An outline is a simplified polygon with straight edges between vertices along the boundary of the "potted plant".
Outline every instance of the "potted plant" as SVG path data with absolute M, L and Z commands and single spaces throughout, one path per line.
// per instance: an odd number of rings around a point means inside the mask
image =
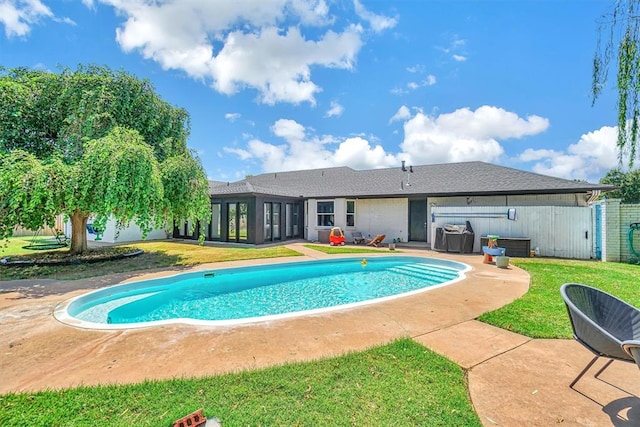
M 509 264 L 509 257 L 505 255 L 500 255 L 496 257 L 496 266 L 499 268 L 507 268 Z

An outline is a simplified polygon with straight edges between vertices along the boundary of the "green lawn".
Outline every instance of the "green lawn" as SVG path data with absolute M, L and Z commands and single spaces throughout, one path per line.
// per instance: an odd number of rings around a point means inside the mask
M 144 254 L 135 257 L 114 261 L 62 266 L 16 267 L 0 267 L 0 280 L 10 280 L 34 278 L 53 278 L 63 280 L 69 280 L 101 276 L 119 272 L 139 271 L 160 268 L 188 266 L 221 261 L 254 259 L 290 256 L 298 256 L 303 255 L 283 246 L 277 246 L 265 248 L 247 248 L 202 246 L 195 243 L 188 243 L 165 241 L 136 242 L 135 247 L 143 250 Z M 16 255 L 20 254 L 7 249 L 1 256 Z M 43 255 L 34 251 L 29 251 L 31 256 L 37 257 Z M 10 247 L 17 252 L 18 245 L 12 242 Z
M 46 425 L 60 426 L 171 426 L 172 421 L 203 407 L 205 416 L 219 418 L 223 426 L 418 426 L 482 426 L 468 399 L 464 372 L 460 367 L 409 339 L 404 339 L 366 351 L 308 363 L 291 364 L 261 370 L 197 379 L 146 382 L 134 385 L 91 387 L 23 394 L 0 395 L 0 426 Z
M 54 236 L 50 235 L 51 236 L 31 236 L 15 237 L 2 241 L 0 239 L 0 258 L 12 255 L 23 255 L 36 253 L 37 251 L 23 248 L 26 246 L 57 242 Z M 56 249 L 56 251 L 63 251 L 68 249 L 62 248 L 60 249 Z
M 524 269 L 531 274 L 530 290 L 524 296 L 510 304 L 499 309 L 480 316 L 479 320 L 502 328 L 534 338 L 571 338 L 572 334 L 567 312 L 559 291 L 562 284 L 570 282 L 576 282 L 599 288 L 620 298 L 640 308 L 640 294 L 637 288 L 637 278 L 640 273 L 640 266 L 628 264 L 541 258 L 512 258 L 513 264 Z
M 327 254 L 331 254 L 370 253 L 380 253 L 383 249 L 376 249 L 369 247 L 345 246 L 332 246 L 328 245 L 306 244 L 305 247 L 326 253 Z M 400 252 L 399 250 L 394 252 Z

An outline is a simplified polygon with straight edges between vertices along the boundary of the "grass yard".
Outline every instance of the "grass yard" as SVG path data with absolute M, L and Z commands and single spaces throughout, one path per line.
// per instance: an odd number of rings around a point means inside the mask
M 266 369 L 199 379 L 180 379 L 148 382 L 134 385 L 88 387 L 28 394 L 12 394 L 0 396 L 0 426 L 44 425 L 69 426 L 171 426 L 173 421 L 202 407 L 206 416 L 219 418 L 223 426 L 257 425 L 276 426 L 413 426 L 482 426 L 467 396 L 465 375 L 460 367 L 411 340 L 403 339 L 368 351 L 307 363 L 290 364 Z
M 57 243 L 57 242 L 54 236 L 24 236 L 20 237 L 14 237 L 0 242 L 0 259 L 10 255 L 27 255 L 36 253 L 37 251 L 23 248 L 26 246 L 34 244 Z M 64 251 L 69 249 L 63 248 L 55 249 L 55 251 Z
M 326 245 L 308 244 L 303 245 L 308 248 L 329 254 L 347 254 L 370 253 L 379 253 L 384 249 L 376 249 L 368 247 L 361 247 L 346 245 L 348 246 L 334 246 Z M 394 251 L 397 252 L 402 252 L 400 251 Z
M 116 273 L 172 267 L 180 267 L 222 261 L 298 256 L 303 255 L 283 246 L 278 246 L 263 248 L 249 248 L 201 246 L 196 243 L 182 243 L 167 241 L 136 242 L 135 247 L 145 251 L 142 255 L 122 260 L 73 265 L 57 266 L 5 267 L 0 266 L 0 280 L 10 280 L 34 278 L 53 278 L 63 280 L 69 280 L 100 276 Z M 19 255 L 7 250 L 1 256 Z M 29 251 L 31 256 L 40 256 L 34 251 Z M 14 243 L 12 247 L 17 247 Z
M 534 338 L 573 338 L 567 312 L 559 291 L 562 284 L 570 282 L 581 283 L 601 289 L 635 306 L 640 308 L 640 296 L 636 284 L 640 266 L 628 264 L 541 258 L 512 258 L 513 264 L 524 269 L 530 273 L 531 277 L 530 289 L 523 297 L 500 309 L 480 316 L 479 320 L 508 330 Z

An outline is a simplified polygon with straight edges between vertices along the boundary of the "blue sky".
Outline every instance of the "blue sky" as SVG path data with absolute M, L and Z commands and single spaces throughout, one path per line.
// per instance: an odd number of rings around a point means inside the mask
M 199 153 L 209 178 L 224 181 L 240 180 L 248 174 L 346 165 L 358 169 L 400 166 L 402 159 L 411 165 L 478 160 L 555 176 L 596 182 L 609 170 L 617 167 L 615 89 L 611 82 L 595 106 L 591 106 L 591 65 L 597 42 L 597 19 L 609 10 L 613 2 L 590 0 L 545 1 L 301 0 L 53 0 L 0 0 L 0 65 L 8 68 L 20 66 L 56 71 L 60 65 L 74 68 L 79 64 L 104 64 L 150 80 L 163 99 L 190 112 L 192 127 L 188 145 Z

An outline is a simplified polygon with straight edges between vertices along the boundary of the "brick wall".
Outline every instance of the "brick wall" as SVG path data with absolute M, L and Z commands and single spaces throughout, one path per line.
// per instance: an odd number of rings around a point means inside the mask
M 621 261 L 626 262 L 630 259 L 635 256 L 632 251 L 629 242 L 628 234 L 629 232 L 629 225 L 632 223 L 640 222 L 640 204 L 622 204 L 620 207 L 620 225 L 619 229 L 620 243 L 620 255 Z M 640 231 L 635 231 L 633 235 L 633 245 L 636 253 L 640 253 Z
M 634 255 L 629 244 L 629 226 L 631 223 L 640 222 L 640 204 L 623 204 L 617 199 L 605 200 L 598 202 L 602 207 L 602 260 L 610 262 L 628 262 Z M 636 252 L 640 253 L 640 231 L 636 231 L 633 236 L 634 238 L 634 248 Z

